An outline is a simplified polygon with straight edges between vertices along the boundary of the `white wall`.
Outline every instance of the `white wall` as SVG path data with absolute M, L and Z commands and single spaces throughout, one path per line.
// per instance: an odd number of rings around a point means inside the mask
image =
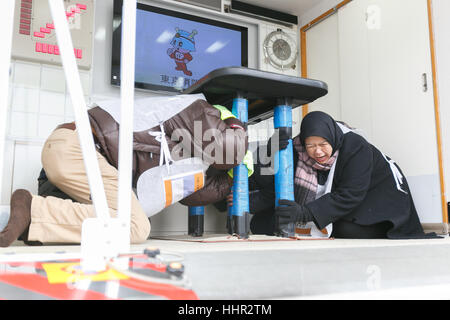
M 24 188 L 37 193 L 37 178 L 42 167 L 40 161 L 40 154 L 42 145 L 51 132 L 58 124 L 74 120 L 71 102 L 66 87 L 64 73 L 61 67 L 14 60 L 11 63 L 10 92 L 8 112 L 8 123 L 6 137 L 5 162 L 4 161 L 1 201 L 2 206 L 8 204 L 12 191 L 19 188 Z M 91 77 L 89 71 L 80 71 L 80 76 L 84 93 L 88 102 L 91 89 Z
M 319 0 L 316 5 L 312 8 L 302 13 L 299 17 L 299 25 L 300 29 L 302 27 L 330 9 L 334 7 L 339 4 L 343 0 Z

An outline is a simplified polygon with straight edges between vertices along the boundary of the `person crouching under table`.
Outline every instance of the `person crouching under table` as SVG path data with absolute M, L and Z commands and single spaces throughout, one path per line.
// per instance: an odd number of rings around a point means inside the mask
M 419 220 L 407 181 L 397 164 L 382 153 L 354 130 L 343 123 L 336 121 L 326 113 L 315 111 L 307 114 L 302 121 L 299 135 L 293 139 L 294 155 L 294 202 L 282 198 L 275 207 L 274 176 L 260 173 L 265 169 L 264 165 L 256 164 L 254 173 L 249 184 L 253 190 L 250 194 L 250 210 L 254 215 L 251 221 L 251 231 L 255 234 L 290 236 L 295 235 L 294 226 L 311 224 L 319 230 L 324 230 L 331 225 L 331 236 L 337 238 L 353 238 L 357 239 L 380 238 L 400 239 L 419 238 L 437 238 L 435 233 L 425 234 Z M 279 135 L 279 150 L 287 147 L 290 137 Z
M 164 118 L 164 122 L 146 128 L 141 126 L 147 119 L 135 117 L 134 123 L 140 122 L 141 130 L 133 132 L 133 166 L 132 171 L 133 187 L 135 187 L 140 176 L 148 170 L 161 165 L 160 161 L 161 143 L 152 132 L 164 132 L 164 137 L 171 152 L 180 145 L 196 156 L 200 155 L 207 168 L 202 188 L 179 201 L 186 206 L 202 206 L 222 200 L 230 193 L 232 181 L 226 171 L 242 162 L 248 147 L 248 139 L 244 125 L 223 107 L 210 105 L 201 95 L 180 95 L 166 99 L 171 103 L 175 100 L 178 106 L 144 105 L 143 115 L 153 108 L 160 108 L 160 114 L 151 114 L 152 117 Z M 96 217 L 94 206 L 92 200 L 76 126 L 73 122 L 59 125 L 45 142 L 42 152 L 43 176 L 50 182 L 63 197 L 32 195 L 29 191 L 22 189 L 16 190 L 12 195 L 10 205 L 10 218 L 7 225 L 0 234 L 0 247 L 7 247 L 18 238 L 31 246 L 46 243 L 80 243 L 82 222 L 87 218 Z M 116 108 L 97 106 L 88 111 L 96 148 L 96 152 L 111 217 L 115 217 L 117 208 L 118 176 L 119 120 L 113 116 L 120 108 L 120 104 L 116 104 Z M 142 243 L 150 236 L 150 220 L 135 194 L 130 189 L 132 196 L 130 230 L 130 243 Z M 220 150 L 224 153 L 221 157 L 214 157 L 203 152 L 213 143 L 214 150 Z M 217 134 L 207 142 L 202 138 L 205 131 L 214 129 Z M 182 130 L 185 134 L 177 139 L 172 140 L 177 130 Z M 194 137 L 199 127 L 202 137 Z M 233 156 L 225 154 L 227 150 L 232 150 Z M 221 163 L 214 159 L 227 159 Z M 135 103 L 135 113 L 139 106 Z

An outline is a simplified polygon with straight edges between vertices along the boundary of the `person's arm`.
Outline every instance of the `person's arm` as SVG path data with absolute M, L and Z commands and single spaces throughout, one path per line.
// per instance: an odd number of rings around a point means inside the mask
M 249 186 L 250 190 L 254 190 L 254 192 L 251 192 L 249 197 L 250 207 L 250 213 L 256 213 L 275 206 L 275 184 L 273 172 L 268 173 L 265 166 L 260 164 L 258 157 L 257 162 L 254 166 L 254 171 L 253 175 L 249 179 Z
M 180 203 L 187 206 L 202 206 L 218 202 L 226 198 L 226 196 L 231 192 L 232 181 L 226 172 L 221 172 L 213 175 L 206 176 L 205 181 L 205 186 L 201 189 L 181 200 Z
M 259 190 L 249 193 L 250 213 L 255 214 L 269 208 L 273 208 L 275 199 L 274 195 L 270 192 L 265 192 L 268 190 Z
M 173 134 L 178 132 L 180 136 L 173 141 L 179 140 L 185 150 L 189 150 L 192 156 L 201 156 L 203 161 L 207 163 L 214 168 L 221 170 L 227 170 L 236 166 L 241 163 L 248 149 L 248 137 L 244 125 L 237 119 L 233 118 L 222 120 L 220 116 L 220 112 L 214 107 L 204 100 L 197 100 L 174 117 L 165 122 L 166 134 L 173 138 Z

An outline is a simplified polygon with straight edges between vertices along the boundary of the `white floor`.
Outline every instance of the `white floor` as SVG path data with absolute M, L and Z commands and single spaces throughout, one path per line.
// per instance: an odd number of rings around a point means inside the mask
M 256 240 L 254 241 L 238 240 L 227 235 L 207 235 L 204 239 L 210 242 L 201 242 L 201 238 L 191 238 L 186 235 L 181 238 L 192 239 L 184 241 L 170 240 L 164 240 L 159 237 L 154 239 L 151 238 L 142 244 L 135 245 L 131 245 L 131 252 L 139 252 L 149 246 L 159 248 L 163 250 L 177 251 L 181 253 L 186 252 L 230 251 L 251 250 L 285 250 L 289 249 L 302 250 L 321 249 L 366 248 L 401 247 L 423 245 L 435 246 L 450 245 L 450 237 L 446 236 L 441 239 L 423 240 L 424 239 L 414 240 L 364 239 L 344 239 L 322 240 L 274 241 L 265 241 L 274 239 L 279 240 L 279 238 L 262 236 L 250 236 L 250 240 Z M 22 241 L 17 241 L 7 248 L 0 248 L 0 258 L 14 254 L 29 254 L 61 252 L 76 253 L 80 252 L 80 245 L 60 245 L 34 246 L 26 246 Z
M 149 246 L 159 248 L 163 255 L 169 257 L 173 253 L 183 257 L 187 275 L 191 281 L 193 289 L 201 299 L 428 299 L 450 299 L 450 238 L 426 240 L 342 240 L 256 241 L 232 241 L 225 235 L 211 235 L 207 240 L 216 240 L 220 242 L 210 243 L 190 241 L 151 239 L 140 245 L 132 245 L 131 250 L 134 254 Z M 0 261 L 24 260 L 37 258 L 54 259 L 59 257 L 80 256 L 80 246 L 76 245 L 28 247 L 16 241 L 11 247 L 0 249 Z M 272 237 L 251 236 L 250 240 L 272 240 Z

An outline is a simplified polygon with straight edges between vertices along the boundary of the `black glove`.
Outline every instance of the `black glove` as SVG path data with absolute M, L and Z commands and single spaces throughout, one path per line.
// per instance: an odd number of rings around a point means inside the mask
M 291 138 L 292 132 L 286 128 L 282 128 L 281 130 L 277 128 L 271 138 L 269 138 L 267 145 L 267 153 L 268 155 L 272 155 L 272 141 L 274 139 L 278 136 L 279 141 L 278 145 L 278 149 L 274 150 L 273 151 L 277 152 L 277 151 L 286 149 L 288 145 Z
M 314 221 L 314 217 L 308 208 L 293 201 L 283 199 L 279 199 L 279 205 L 275 210 L 275 214 L 278 218 L 278 222 L 280 226 L 285 225 L 289 223 L 294 223 L 299 222 L 304 224 L 311 221 Z

